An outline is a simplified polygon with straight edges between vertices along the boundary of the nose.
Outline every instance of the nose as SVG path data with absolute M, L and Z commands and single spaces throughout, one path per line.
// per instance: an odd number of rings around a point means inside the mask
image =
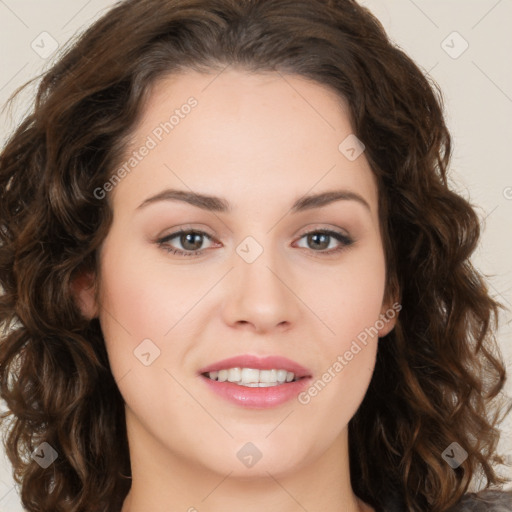
M 276 329 L 282 331 L 287 330 L 296 323 L 300 313 L 300 302 L 295 293 L 292 273 L 283 258 L 278 259 L 270 249 L 265 249 L 255 261 L 249 263 L 237 254 L 234 257 L 234 267 L 227 277 L 223 312 L 224 322 L 233 327 L 241 327 L 260 333 L 270 332 Z

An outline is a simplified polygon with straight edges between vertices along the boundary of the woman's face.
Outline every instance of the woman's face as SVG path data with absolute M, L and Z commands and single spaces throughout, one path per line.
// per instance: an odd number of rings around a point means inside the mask
M 125 400 L 131 449 L 141 455 L 165 456 L 225 474 L 254 476 L 271 468 L 275 476 L 311 463 L 332 446 L 346 446 L 347 426 L 365 395 L 374 367 L 378 338 L 388 333 L 395 323 L 393 305 L 384 303 L 385 263 L 379 224 L 376 182 L 350 124 L 347 107 L 334 93 L 317 84 L 295 76 L 227 71 L 209 75 L 190 72 L 161 80 L 153 90 L 121 171 L 103 188 L 111 193 L 114 220 L 100 252 L 99 305 L 83 296 L 86 314 L 99 316 L 114 377 Z M 242 384 L 214 381 L 202 374 L 207 370 L 218 371 L 221 379 L 244 379 Z M 219 371 L 239 367 L 271 371 Z M 251 380 L 268 381 L 266 386 L 248 386 Z M 308 199 L 328 192 L 334 198 Z M 286 378 L 301 378 L 296 382 L 286 382 Z

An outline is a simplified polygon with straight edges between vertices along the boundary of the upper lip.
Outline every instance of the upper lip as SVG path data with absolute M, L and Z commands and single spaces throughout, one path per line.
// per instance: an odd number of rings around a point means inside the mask
M 289 372 L 293 372 L 296 378 L 308 377 L 312 375 L 308 370 L 296 362 L 281 356 L 267 356 L 263 357 L 247 354 L 221 360 L 211 364 L 199 370 L 200 374 L 238 367 L 241 368 L 248 368 L 264 370 L 277 369 L 283 369 Z

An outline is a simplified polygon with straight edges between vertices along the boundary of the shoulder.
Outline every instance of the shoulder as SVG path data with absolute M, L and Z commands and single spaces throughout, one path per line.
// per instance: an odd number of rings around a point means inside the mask
M 448 512 L 512 512 L 512 490 L 494 490 L 486 489 L 476 493 L 472 492 L 464 495 L 457 504 L 450 508 Z M 407 509 L 402 495 L 396 491 L 392 491 L 388 496 L 383 507 L 375 509 L 379 512 L 405 512 Z
M 450 509 L 450 512 L 512 512 L 512 490 L 484 490 L 477 493 L 469 493 L 463 496 L 463 497 L 455 506 Z

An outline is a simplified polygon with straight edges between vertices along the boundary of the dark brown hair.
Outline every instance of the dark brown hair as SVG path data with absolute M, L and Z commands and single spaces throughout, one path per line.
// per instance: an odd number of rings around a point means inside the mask
M 107 181 L 119 163 L 152 86 L 158 78 L 186 69 L 218 73 L 228 66 L 251 72 L 276 72 L 302 76 L 329 87 L 350 104 L 354 134 L 366 145 L 365 154 L 378 181 L 379 207 L 387 267 L 387 299 L 398 293 L 402 307 L 395 329 L 379 345 L 375 372 L 363 402 L 349 425 L 350 465 L 354 493 L 376 507 L 393 488 L 405 495 L 408 511 L 445 511 L 459 500 L 479 471 L 490 486 L 505 482 L 496 473 L 499 409 L 496 402 L 505 381 L 505 369 L 494 335 L 501 305 L 490 296 L 483 278 L 469 260 L 481 235 L 477 215 L 469 202 L 449 189 L 446 175 L 451 152 L 450 137 L 443 118 L 442 97 L 436 85 L 388 38 L 378 20 L 352 0 L 126 0 L 119 3 L 70 45 L 41 80 L 32 111 L 11 136 L 0 155 L 0 322 L 4 327 L 0 358 L 0 392 L 10 411 L 4 415 L 6 449 L 21 488 L 22 505 L 30 512 L 118 511 L 131 484 L 123 400 L 111 373 L 99 321 L 83 319 L 71 292 L 70 282 L 84 269 L 98 271 L 97 250 L 108 231 L 112 218 L 111 204 L 93 193 Z M 29 454 L 45 440 L 60 454 L 47 471 L 34 462 Z M 468 458 L 454 470 L 440 456 L 454 440 L 468 452 Z

